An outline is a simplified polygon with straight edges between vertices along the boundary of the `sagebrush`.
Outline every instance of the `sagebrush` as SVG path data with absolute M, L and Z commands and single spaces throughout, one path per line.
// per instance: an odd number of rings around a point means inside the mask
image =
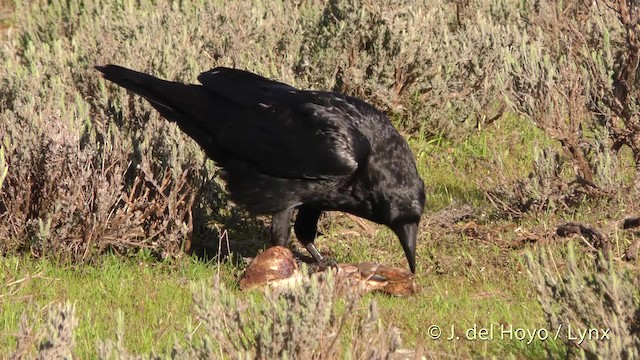
M 550 332 L 557 333 L 559 337 L 567 346 L 568 355 L 572 354 L 582 358 L 633 359 L 640 357 L 640 283 L 635 272 L 623 268 L 613 261 L 599 260 L 607 266 L 597 266 L 589 260 L 581 260 L 575 253 L 574 246 L 569 246 L 565 257 L 555 257 L 543 248 L 535 254 L 528 254 L 527 259 L 530 277 L 537 288 L 539 301 L 546 315 Z M 588 333 L 581 339 L 579 331 Z
M 362 359 L 419 358 L 419 354 L 412 350 L 403 348 L 400 333 L 396 328 L 384 326 L 380 319 L 375 301 L 370 301 L 363 316 L 353 314 L 359 311 L 360 297 L 352 293 L 345 298 L 340 296 L 333 276 L 328 275 L 320 277 L 305 277 L 298 285 L 290 288 L 267 291 L 265 296 L 255 293 L 240 297 L 225 287 L 219 280 L 198 282 L 191 285 L 194 299 L 194 313 L 198 326 L 205 329 L 204 335 L 195 337 L 191 328 L 183 339 L 177 339 L 176 343 L 168 353 L 133 354 L 125 347 L 124 338 L 127 320 L 122 312 L 118 312 L 115 339 L 100 339 L 96 345 L 99 359 L 210 359 L 214 358 L 255 359 L 293 358 L 298 359 L 326 359 L 343 358 Z M 40 358 L 73 358 L 75 345 L 74 332 L 77 323 L 75 307 L 70 304 L 53 305 L 46 315 L 46 323 L 41 327 L 34 326 L 38 318 L 24 316 L 18 336 L 17 348 L 12 357 L 17 359 L 29 356 Z M 352 341 L 344 345 L 339 338 L 346 333 Z
M 505 29 L 505 17 L 514 7 L 502 2 L 481 1 L 473 4 L 473 10 L 460 17 L 459 4 L 446 2 L 349 1 L 345 0 L 264 3 L 187 0 L 181 2 L 77 0 L 42 2 L 16 1 L 13 23 L 19 27 L 0 52 L 2 64 L 0 88 L 0 135 L 4 143 L 9 170 L 0 199 L 1 251 L 28 251 L 39 256 L 54 255 L 74 261 L 87 261 L 106 250 L 124 253 L 143 247 L 160 257 L 178 256 L 183 248 L 201 247 L 218 248 L 210 239 L 217 239 L 217 229 L 244 231 L 253 227 L 240 224 L 244 214 L 228 204 L 214 165 L 207 161 L 202 151 L 173 125 L 165 121 L 144 102 L 102 81 L 92 67 L 97 64 L 115 63 L 176 81 L 193 82 L 199 73 L 219 65 L 246 69 L 302 88 L 332 90 L 364 98 L 388 112 L 408 136 L 435 133 L 454 138 L 468 133 L 500 115 L 504 107 L 499 95 L 502 86 L 492 80 L 501 68 L 501 50 L 514 42 Z

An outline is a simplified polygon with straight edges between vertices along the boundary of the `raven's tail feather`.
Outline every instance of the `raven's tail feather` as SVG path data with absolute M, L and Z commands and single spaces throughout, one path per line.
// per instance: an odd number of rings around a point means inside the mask
M 188 85 L 167 81 L 139 72 L 115 65 L 95 66 L 95 68 L 102 73 L 104 78 L 117 84 L 145 98 L 164 116 L 171 120 L 180 122 L 180 118 L 179 113 L 183 112 L 175 105 L 175 95 L 169 95 L 173 98 L 167 98 L 167 94 L 176 94 L 180 87 L 187 89 Z
M 212 101 L 203 101 L 202 87 L 164 80 L 156 77 L 112 64 L 104 66 L 94 66 L 100 72 L 104 78 L 145 98 L 162 116 L 171 121 L 176 122 L 181 129 L 206 149 L 210 156 L 212 156 L 210 146 L 215 130 L 207 127 L 208 121 L 204 121 L 197 115 L 208 112 L 199 111 L 203 106 L 207 106 Z

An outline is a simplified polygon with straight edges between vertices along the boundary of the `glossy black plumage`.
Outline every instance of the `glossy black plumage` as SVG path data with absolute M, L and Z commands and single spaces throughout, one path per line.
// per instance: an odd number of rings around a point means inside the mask
M 271 240 L 273 244 L 284 245 L 289 240 L 291 215 L 298 208 L 294 229 L 298 238 L 318 261 L 322 258 L 313 245 L 318 218 L 323 211 L 344 211 L 389 226 L 399 237 L 411 269 L 415 273 L 415 244 L 419 219 L 424 209 L 425 195 L 424 184 L 418 175 L 412 151 L 383 113 L 361 100 L 330 92 L 304 91 L 241 70 L 218 68 L 202 73 L 198 78 L 202 85 L 185 84 L 167 81 L 114 65 L 96 66 L 105 78 L 142 96 L 168 120 L 176 122 L 181 129 L 196 141 L 223 170 L 231 197 L 234 201 L 254 214 L 272 214 Z

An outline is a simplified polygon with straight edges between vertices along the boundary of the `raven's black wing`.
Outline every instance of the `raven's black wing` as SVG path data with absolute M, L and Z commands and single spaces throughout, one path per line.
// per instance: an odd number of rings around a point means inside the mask
M 229 113 L 216 120 L 217 145 L 226 148 L 235 156 L 260 168 L 261 172 L 275 176 L 290 178 L 328 178 L 352 174 L 370 153 L 370 144 L 358 129 L 359 117 L 366 116 L 344 98 L 337 94 L 303 91 L 279 82 L 272 81 L 254 74 L 239 70 L 224 68 L 216 68 L 200 75 L 198 79 L 208 91 L 227 100 Z
M 260 168 L 261 172 L 280 177 L 295 178 L 328 178 L 352 174 L 368 156 L 371 145 L 358 129 L 359 117 L 366 116 L 344 98 L 335 94 L 304 91 L 243 71 L 224 68 L 217 68 L 199 75 L 198 79 L 207 90 L 225 99 L 232 104 L 230 116 L 216 121 L 217 144 L 230 150 L 234 155 Z
M 248 72 L 225 68 L 217 68 L 201 74 L 198 78 L 203 86 L 182 84 L 163 80 L 112 65 L 97 68 L 104 73 L 106 78 L 145 97 L 164 117 L 177 122 L 180 127 L 200 144 L 210 156 L 222 166 L 240 161 L 253 167 L 260 172 L 276 177 L 291 178 L 332 178 L 351 174 L 367 159 L 371 145 L 358 128 L 364 113 L 347 98 L 331 93 L 301 91 L 288 85 L 270 80 Z

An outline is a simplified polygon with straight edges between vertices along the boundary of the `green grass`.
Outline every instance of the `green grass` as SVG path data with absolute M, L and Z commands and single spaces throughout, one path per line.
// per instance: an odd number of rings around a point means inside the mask
M 94 358 L 98 340 L 115 339 L 118 311 L 122 312 L 125 323 L 125 347 L 133 353 L 164 352 L 177 341 L 183 341 L 188 331 L 193 328 L 191 310 L 191 295 L 188 284 L 193 281 L 213 278 L 218 266 L 186 260 L 173 264 L 158 263 L 144 258 L 125 259 L 106 255 L 98 264 L 66 267 L 45 259 L 36 260 L 28 257 L 14 257 L 0 258 L 0 266 L 4 271 L 2 281 L 0 329 L 3 336 L 0 342 L 0 353 L 9 353 L 15 346 L 15 338 L 23 312 L 29 313 L 37 325 L 49 306 L 55 303 L 69 301 L 75 304 L 79 324 L 76 335 L 78 358 Z M 524 281 L 522 271 L 512 275 L 486 275 L 476 266 L 461 261 L 461 267 L 470 267 L 461 273 L 439 275 L 426 274 L 419 277 L 423 292 L 412 298 L 395 298 L 379 295 L 371 295 L 364 300 L 375 298 L 378 302 L 384 323 L 400 327 L 407 345 L 425 347 L 429 352 L 465 355 L 500 356 L 511 354 L 528 357 L 538 357 L 544 353 L 541 343 L 526 345 L 519 341 L 495 340 L 489 342 L 465 340 L 453 341 L 428 339 L 428 327 L 437 325 L 448 331 L 452 324 L 458 329 L 507 323 L 526 328 L 539 328 L 545 325 L 535 298 L 528 290 L 528 281 Z M 231 267 L 223 266 L 222 271 L 233 289 Z
M 493 356 L 502 357 L 509 354 L 519 357 L 541 357 L 544 353 L 544 345 L 538 341 L 528 344 L 515 340 L 495 338 L 490 341 L 474 341 L 465 339 L 463 330 L 475 327 L 488 327 L 492 325 L 507 324 L 526 329 L 544 328 L 545 321 L 527 277 L 521 251 L 505 250 L 496 245 L 481 243 L 476 239 L 471 239 L 452 234 L 448 234 L 434 239 L 426 239 L 419 249 L 421 259 L 419 269 L 422 292 L 415 297 L 406 299 L 384 298 L 378 299 L 384 320 L 401 328 L 409 344 L 422 345 L 434 352 L 470 356 Z M 442 339 L 430 340 L 429 326 L 438 326 L 448 333 L 452 325 L 457 329 L 456 334 L 461 340 L 447 341 Z
M 183 340 L 188 325 L 191 320 L 191 296 L 188 285 L 193 280 L 212 279 L 217 267 L 188 259 L 171 264 L 156 262 L 144 257 L 128 259 L 115 256 L 104 256 L 95 264 L 64 266 L 48 259 L 34 259 L 27 256 L 0 257 L 1 276 L 0 321 L 0 353 L 6 354 L 14 349 L 17 330 L 23 313 L 30 313 L 34 321 L 42 318 L 50 304 L 68 301 L 75 304 L 79 325 L 76 331 L 77 352 L 78 358 L 91 358 L 96 356 L 95 350 L 98 340 L 114 339 L 119 310 L 124 315 L 126 332 L 125 345 L 133 351 L 168 350 L 175 340 Z
M 460 141 L 456 141 L 438 137 L 428 140 L 417 138 L 409 140 L 416 153 L 419 171 L 429 191 L 427 199 L 427 211 L 434 211 L 446 206 L 455 201 L 478 206 L 487 205 L 478 184 L 486 181 L 487 177 L 491 177 L 495 171 L 500 171 L 507 179 L 516 179 L 524 177 L 531 171 L 535 147 L 545 147 L 554 146 L 552 141 L 539 129 L 529 122 L 519 117 L 508 114 L 491 126 Z
M 93 357 L 98 339 L 115 339 L 118 311 L 123 311 L 125 322 L 125 346 L 133 353 L 168 350 L 176 340 L 182 341 L 192 325 L 190 282 L 213 277 L 218 270 L 216 263 L 205 263 L 186 258 L 171 262 L 158 262 L 143 254 L 133 258 L 124 258 L 113 255 L 102 256 L 93 264 L 65 266 L 48 259 L 35 259 L 25 256 L 12 256 L 0 259 L 0 266 L 3 270 L 0 331 L 4 335 L 0 343 L 0 352 L 7 353 L 16 345 L 11 335 L 16 334 L 22 313 L 37 310 L 39 316 L 50 304 L 67 301 L 75 303 L 79 324 L 76 334 L 78 356 L 82 358 Z M 375 295 L 367 296 L 377 299 L 384 323 L 400 327 L 406 345 L 422 347 L 431 353 L 451 354 L 457 356 L 494 356 L 539 357 L 544 355 L 544 344 L 538 341 L 528 344 L 522 341 L 505 339 L 486 341 L 465 339 L 464 329 L 502 324 L 528 329 L 544 328 L 544 319 L 524 269 L 522 251 L 506 249 L 500 245 L 513 240 L 512 228 L 503 223 L 494 225 L 498 239 L 494 243 L 466 237 L 459 232 L 428 226 L 423 229 L 418 246 L 418 280 L 422 290 L 419 295 L 407 299 Z M 486 175 L 479 171 L 485 167 L 484 163 L 498 154 L 514 151 L 519 156 L 503 157 L 515 176 L 527 169 L 531 160 L 530 148 L 514 149 L 511 144 L 522 144 L 545 140 L 530 125 L 508 117 L 500 126 L 472 136 L 468 140 L 457 145 L 450 142 L 411 142 L 419 157 L 420 171 L 430 188 L 428 213 L 434 212 L 452 201 L 469 202 L 479 207 L 487 207 L 474 180 Z M 325 234 L 316 241 L 321 250 L 344 262 L 373 261 L 404 267 L 406 261 L 395 236 L 385 228 L 370 223 L 373 233 L 368 234 L 344 216 L 334 214 L 324 219 L 321 231 Z M 461 340 L 430 340 L 428 330 L 433 324 L 441 327 L 447 337 L 452 324 Z M 239 268 L 226 264 L 219 269 L 232 290 L 235 273 Z

